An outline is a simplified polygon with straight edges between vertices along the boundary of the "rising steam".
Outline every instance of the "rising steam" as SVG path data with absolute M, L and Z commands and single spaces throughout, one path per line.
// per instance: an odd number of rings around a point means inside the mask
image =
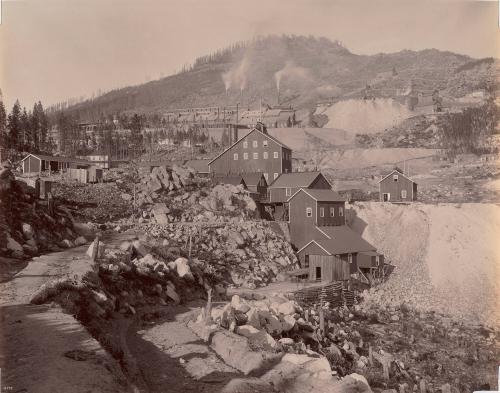
M 247 76 L 249 65 L 249 61 L 248 56 L 245 56 L 238 65 L 233 67 L 228 71 L 222 74 L 222 78 L 225 86 L 226 94 L 230 88 L 235 87 L 239 88 L 241 92 L 246 88 L 247 84 Z
M 292 61 L 288 61 L 282 69 L 275 73 L 276 86 L 278 91 L 280 90 L 280 84 L 283 78 L 292 78 L 297 79 L 306 80 L 310 79 L 310 74 L 308 70 L 303 67 L 295 66 Z

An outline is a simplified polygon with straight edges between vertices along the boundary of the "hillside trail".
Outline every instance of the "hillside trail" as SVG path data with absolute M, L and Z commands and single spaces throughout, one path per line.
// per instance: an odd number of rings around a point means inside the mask
M 0 284 L 0 348 L 1 388 L 16 392 L 60 393 L 73 392 L 79 393 L 90 392 L 104 393 L 126 391 L 126 381 L 115 361 L 73 316 L 64 313 L 58 306 L 44 305 L 30 305 L 29 300 L 31 295 L 45 283 L 54 279 L 84 274 L 90 267 L 90 260 L 85 257 L 86 245 L 34 258 L 9 281 Z M 105 238 L 106 243 L 118 244 L 129 236 L 115 234 Z
M 124 353 L 126 361 L 120 365 L 89 333 L 72 315 L 64 313 L 58 305 L 33 305 L 29 303 L 30 296 L 44 284 L 57 278 L 81 276 L 90 269 L 90 260 L 84 255 L 88 245 L 59 252 L 51 253 L 33 259 L 9 281 L 0 284 L 0 352 L 1 386 L 16 392 L 62 393 L 71 392 L 81 393 L 88 392 L 106 393 L 125 392 L 221 392 L 231 379 L 242 374 L 225 364 L 208 345 L 188 328 L 186 323 L 194 310 L 182 305 L 163 308 L 161 321 L 144 325 L 140 318 L 134 320 L 117 316 L 115 333 L 120 335 L 121 349 Z M 135 238 L 136 234 L 121 233 L 102 237 L 107 249 L 118 247 L 121 242 Z
M 150 393 L 163 392 L 175 393 L 188 392 L 197 392 L 214 393 L 223 391 L 225 386 L 233 379 L 242 376 L 241 372 L 225 364 L 208 345 L 187 327 L 186 321 L 193 312 L 183 306 L 171 307 L 169 315 L 162 321 L 147 329 L 139 330 L 136 324 L 130 326 L 125 335 L 126 350 L 135 363 L 131 368 L 136 368 L 135 374 L 139 374 L 142 382 L 137 384 L 141 391 L 146 391 Z

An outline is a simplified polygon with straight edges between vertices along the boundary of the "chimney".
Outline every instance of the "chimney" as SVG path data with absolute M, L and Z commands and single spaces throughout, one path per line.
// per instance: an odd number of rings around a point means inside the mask
M 234 127 L 232 131 L 233 131 L 233 143 L 237 142 L 239 138 L 238 137 L 238 125 L 236 124 L 232 126 Z

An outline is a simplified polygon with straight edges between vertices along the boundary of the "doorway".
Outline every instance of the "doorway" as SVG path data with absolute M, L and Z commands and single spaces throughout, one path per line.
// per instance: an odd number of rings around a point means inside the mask
M 390 201 L 390 193 L 384 193 L 383 196 L 383 201 L 385 202 Z
M 321 267 L 319 266 L 318 265 L 315 269 L 315 273 L 316 281 L 321 281 L 322 276 L 321 271 Z

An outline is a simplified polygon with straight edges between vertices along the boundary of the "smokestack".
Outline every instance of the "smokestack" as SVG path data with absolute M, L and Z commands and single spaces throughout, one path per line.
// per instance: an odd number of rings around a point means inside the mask
M 278 86 L 277 91 L 277 104 L 279 107 L 280 103 L 280 89 Z

